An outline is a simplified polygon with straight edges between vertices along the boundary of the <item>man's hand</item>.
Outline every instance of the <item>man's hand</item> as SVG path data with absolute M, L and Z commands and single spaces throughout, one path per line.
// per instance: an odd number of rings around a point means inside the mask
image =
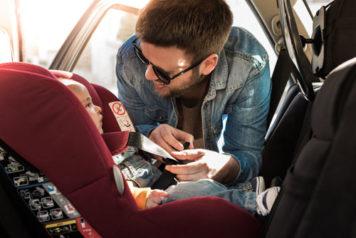
M 176 177 L 181 181 L 194 181 L 206 178 L 210 178 L 219 182 L 227 184 L 232 181 L 236 177 L 239 172 L 239 164 L 234 158 L 229 155 L 221 154 L 214 151 L 203 149 L 194 149 L 190 150 L 178 151 L 170 153 L 175 157 L 180 160 L 190 161 L 189 163 L 182 165 L 168 165 L 165 167 L 168 171 L 177 175 Z
M 168 152 L 170 153 L 177 150 L 180 151 L 184 149 L 183 144 L 181 143 L 187 142 L 191 143 L 189 148 L 194 148 L 193 145 L 194 137 L 190 134 L 181 130 L 175 128 L 167 124 L 161 124 L 150 133 L 149 138 Z
M 150 208 L 158 206 L 165 197 L 168 197 L 168 193 L 162 190 L 160 190 L 154 189 L 156 190 L 151 190 L 148 195 L 147 198 L 146 204 L 146 208 Z

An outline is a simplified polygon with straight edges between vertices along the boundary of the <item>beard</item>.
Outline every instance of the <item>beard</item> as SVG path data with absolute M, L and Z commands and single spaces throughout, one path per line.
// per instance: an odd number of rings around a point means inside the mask
M 195 70 L 194 68 L 192 77 L 190 79 L 189 84 L 182 85 L 181 87 L 177 88 L 172 88 L 170 91 L 170 95 L 167 97 L 179 97 L 183 95 L 187 92 L 196 89 L 194 88 L 199 88 L 200 86 L 207 77 L 206 75 L 199 75 L 199 70 L 197 69 Z

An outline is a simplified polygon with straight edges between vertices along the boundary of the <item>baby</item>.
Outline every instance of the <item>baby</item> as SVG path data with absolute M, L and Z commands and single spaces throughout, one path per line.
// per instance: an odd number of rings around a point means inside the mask
M 103 133 L 102 124 L 102 109 L 98 106 L 94 104 L 90 95 L 86 87 L 82 84 L 73 80 L 65 79 L 60 78 L 59 81 L 63 83 L 78 99 L 84 107 L 88 113 L 97 128 L 101 134 Z M 168 196 L 167 192 L 160 190 L 152 190 L 149 188 L 139 188 L 135 186 L 133 182 L 127 181 L 129 187 L 138 207 L 141 209 L 154 207 L 160 204 L 163 199 Z

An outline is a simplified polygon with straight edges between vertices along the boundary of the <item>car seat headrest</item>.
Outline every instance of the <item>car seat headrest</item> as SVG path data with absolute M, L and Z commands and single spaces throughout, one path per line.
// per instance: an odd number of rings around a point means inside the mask
M 29 64 L 17 62 L 12 62 L 14 63 L 4 63 L 0 64 L 1 65 L 1 69 L 5 69 L 23 72 L 28 72 L 34 75 L 36 74 L 49 77 L 53 77 L 53 75 L 46 69 L 40 66 Z

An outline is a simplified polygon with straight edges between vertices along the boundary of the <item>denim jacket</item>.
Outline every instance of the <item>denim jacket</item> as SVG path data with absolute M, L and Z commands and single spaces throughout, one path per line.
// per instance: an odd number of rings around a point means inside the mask
M 261 154 L 266 128 L 266 119 L 268 114 L 271 86 L 268 57 L 265 50 L 252 34 L 241 28 L 233 27 L 224 48 L 220 53 L 218 65 L 211 75 L 209 88 L 201 106 L 203 137 L 206 149 L 219 151 L 218 144 L 219 137 L 223 139 L 222 147 L 220 152 L 230 154 L 240 163 L 240 171 L 233 183 L 245 181 L 257 175 L 261 165 Z M 117 57 L 116 73 L 118 80 L 118 98 L 123 102 L 137 129 L 142 133 L 147 135 L 154 128 L 163 122 L 176 128 L 178 121 L 177 109 L 174 98 L 162 98 L 155 92 L 152 82 L 144 78 L 146 67 L 136 56 L 132 44 L 137 36 L 133 36 L 122 45 L 118 52 Z

